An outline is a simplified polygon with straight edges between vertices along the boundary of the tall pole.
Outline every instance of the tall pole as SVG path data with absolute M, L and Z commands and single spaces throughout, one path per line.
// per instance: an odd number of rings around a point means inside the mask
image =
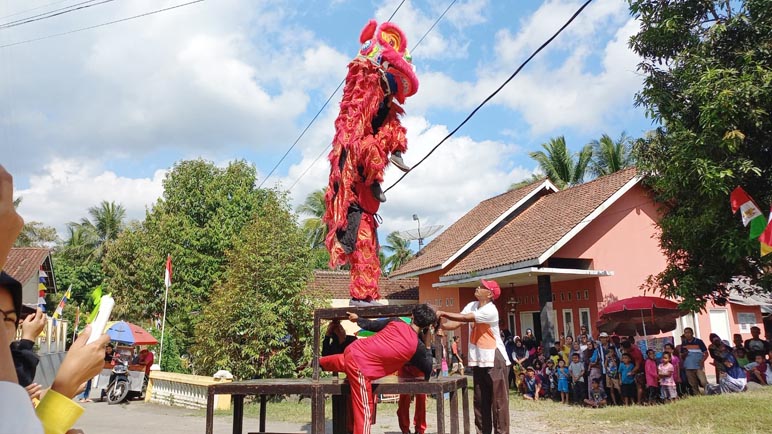
M 167 254 L 167 260 L 165 270 L 165 277 L 164 282 L 165 286 L 164 305 L 162 320 L 162 329 L 160 345 L 159 358 L 158 364 L 161 368 L 163 351 L 165 328 L 165 322 L 167 309 L 168 291 L 171 284 L 171 256 Z

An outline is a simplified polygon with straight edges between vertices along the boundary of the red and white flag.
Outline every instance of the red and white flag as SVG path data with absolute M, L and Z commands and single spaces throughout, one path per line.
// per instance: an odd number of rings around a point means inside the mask
M 172 262 L 171 255 L 168 255 L 167 258 L 165 269 L 165 285 L 167 289 L 171 286 L 172 282 Z

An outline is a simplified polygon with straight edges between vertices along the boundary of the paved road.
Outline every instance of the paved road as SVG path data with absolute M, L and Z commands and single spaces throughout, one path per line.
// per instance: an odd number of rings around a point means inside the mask
M 138 433 L 149 434 L 180 434 L 203 433 L 205 429 L 205 416 L 203 411 L 164 406 L 137 401 L 112 406 L 99 402 L 83 404 L 86 410 L 74 427 L 82 429 L 86 434 L 134 434 Z M 378 422 L 373 428 L 373 434 L 399 434 L 396 417 L 378 412 Z M 310 432 L 309 424 L 297 424 L 268 421 L 267 428 L 273 431 L 298 432 L 303 431 Z M 214 433 L 219 434 L 232 433 L 231 416 L 216 416 Z M 259 423 L 257 419 L 245 417 L 244 433 L 257 432 Z M 331 422 L 328 421 L 326 432 L 332 432 Z M 430 415 L 429 422 L 433 422 Z

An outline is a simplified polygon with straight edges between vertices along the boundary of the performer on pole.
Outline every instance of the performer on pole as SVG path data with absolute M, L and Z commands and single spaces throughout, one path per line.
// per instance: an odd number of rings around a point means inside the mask
M 398 119 L 404 112 L 400 105 L 417 91 L 418 83 L 407 47 L 407 39 L 400 28 L 389 22 L 379 24 L 371 19 L 360 34 L 361 49 L 358 56 L 349 63 L 339 114 L 335 122 L 336 132 L 329 157 L 331 168 L 325 199 L 326 210 L 323 220 L 328 226 L 328 234 L 325 243 L 330 254 L 330 268 L 350 263 L 350 293 L 352 306 L 367 305 L 380 298 L 378 284 L 380 273 L 378 250 L 376 212 L 386 199 L 381 188 L 384 170 L 389 161 L 405 172 L 411 169 L 402 161 L 402 153 L 407 150 L 406 131 Z

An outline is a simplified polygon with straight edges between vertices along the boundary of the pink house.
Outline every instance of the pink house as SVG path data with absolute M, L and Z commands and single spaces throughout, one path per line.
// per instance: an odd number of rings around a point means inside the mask
M 655 275 L 665 267 L 666 259 L 659 247 L 657 230 L 658 206 L 634 169 L 628 169 L 559 192 L 549 181 L 535 183 L 483 201 L 438 236 L 412 259 L 391 275 L 391 279 L 419 277 L 419 301 L 432 303 L 447 311 L 458 311 L 473 299 L 473 291 L 481 279 L 496 280 L 502 288 L 502 295 L 496 303 L 503 327 L 520 336 L 530 327 L 538 337 L 548 333 L 554 338 L 565 335 L 576 335 L 581 325 L 586 325 L 594 336 L 599 311 L 609 302 L 643 294 L 642 286 L 650 275 Z M 683 327 L 692 327 L 704 341 L 712 331 L 731 341 L 736 332 L 749 339 L 751 325 L 763 326 L 762 307 L 753 300 L 734 296 L 726 306 L 708 305 L 703 313 L 686 315 L 679 320 L 677 329 L 670 334 L 679 342 Z M 542 321 L 543 312 L 550 320 Z M 551 330 L 542 330 L 543 323 Z

